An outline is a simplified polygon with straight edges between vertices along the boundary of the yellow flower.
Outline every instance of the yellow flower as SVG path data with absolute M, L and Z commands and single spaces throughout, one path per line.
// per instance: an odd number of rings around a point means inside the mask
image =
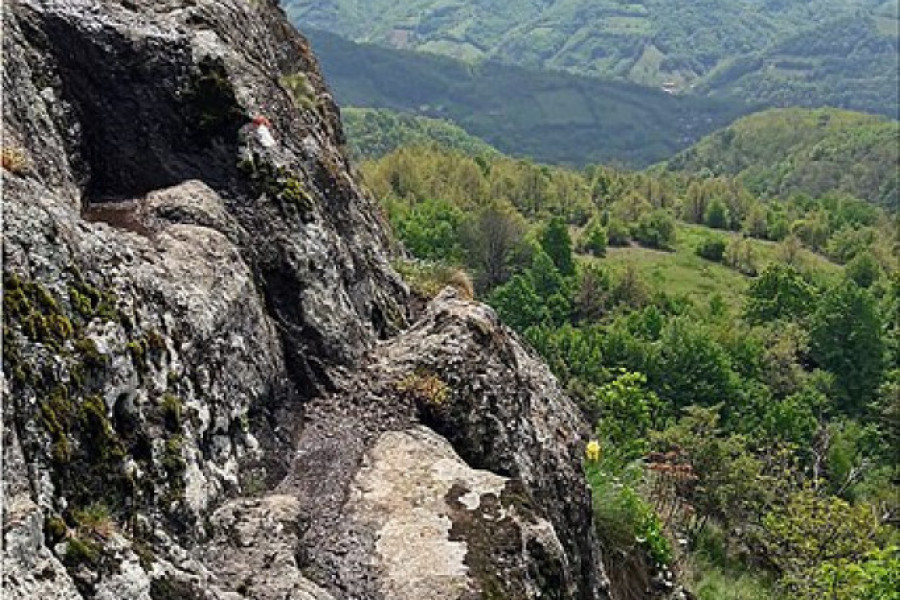
M 598 461 L 600 457 L 601 449 L 600 444 L 596 440 L 592 440 L 587 444 L 586 451 L 586 457 L 588 461 L 594 462 Z

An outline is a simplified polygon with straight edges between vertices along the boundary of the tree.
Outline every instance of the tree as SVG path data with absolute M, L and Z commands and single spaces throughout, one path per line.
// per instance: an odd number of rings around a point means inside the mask
M 674 245 L 676 236 L 675 220 L 667 210 L 659 209 L 641 217 L 634 231 L 634 236 L 641 244 L 652 248 L 669 249 Z
M 703 222 L 706 212 L 708 203 L 705 191 L 701 183 L 694 181 L 689 185 L 686 195 L 681 204 L 681 216 L 685 221 L 698 224 Z
M 661 339 L 661 353 L 658 371 L 651 382 L 654 389 L 674 412 L 686 406 L 693 404 L 708 406 L 733 400 L 736 392 L 735 377 L 728 355 L 706 330 L 686 318 L 680 317 L 670 321 L 663 331 Z
M 408 250 L 417 258 L 429 260 L 458 261 L 462 251 L 459 243 L 460 229 L 463 219 L 463 212 L 449 202 L 438 200 L 426 200 L 415 205 L 407 211 L 399 212 L 392 220 L 396 232 Z
M 717 237 L 713 238 L 705 239 L 697 249 L 696 251 L 697 255 L 707 260 L 715 262 L 722 262 L 723 260 L 726 248 L 726 241 L 722 238 Z
M 582 264 L 579 270 L 576 287 L 574 302 L 575 316 L 581 321 L 596 321 L 609 309 L 611 288 L 612 284 L 608 273 L 595 264 Z
M 736 270 L 748 276 L 756 276 L 757 272 L 756 257 L 756 253 L 753 245 L 750 240 L 743 238 L 734 238 L 728 245 L 725 251 L 724 258 L 724 263 Z
M 598 436 L 606 440 L 611 451 L 625 461 L 643 456 L 649 448 L 647 436 L 659 409 L 659 401 L 656 394 L 646 388 L 647 379 L 642 373 L 624 372 L 611 382 L 597 388 L 594 397 L 594 403 L 600 415 L 597 427 Z
M 708 227 L 719 229 L 728 229 L 729 219 L 726 205 L 720 200 L 716 198 L 709 203 L 704 214 L 704 221 Z
M 820 577 L 823 564 L 840 562 L 857 563 L 864 561 L 867 555 L 876 549 L 876 540 L 880 526 L 872 508 L 863 504 L 852 505 L 839 498 L 820 495 L 811 489 L 804 489 L 791 495 L 784 504 L 769 512 L 763 519 L 763 542 L 767 558 L 782 575 L 781 583 L 794 597 L 805 599 L 842 597 L 828 591 L 834 581 L 823 581 Z
M 859 254 L 848 263 L 845 269 L 845 275 L 860 287 L 865 288 L 869 288 L 881 277 L 881 268 L 876 258 L 870 252 L 866 251 Z
M 507 280 L 509 276 L 509 262 L 513 254 L 522 242 L 525 230 L 524 221 L 515 209 L 507 205 L 498 204 L 484 208 L 478 214 L 463 230 L 463 238 L 471 265 L 477 270 L 483 288 L 490 289 Z
M 859 414 L 875 397 L 875 393 L 881 383 L 885 346 L 882 336 L 882 322 L 875 302 L 870 293 L 848 279 L 834 286 L 825 293 L 811 319 L 810 332 L 810 349 L 812 357 L 818 365 L 834 374 L 836 391 L 843 409 L 852 414 Z
M 566 282 L 550 257 L 545 251 L 539 251 L 534 255 L 531 267 L 528 270 L 528 275 L 535 291 L 545 301 L 555 294 L 561 293 L 566 294 Z
M 554 217 L 548 223 L 543 230 L 541 238 L 541 245 L 543 249 L 552 260 L 554 264 L 561 274 L 565 276 L 573 275 L 575 270 L 572 254 L 572 242 L 565 221 L 560 217 Z
M 744 311 L 744 316 L 750 323 L 758 324 L 781 320 L 793 320 L 805 318 L 812 309 L 815 290 L 795 268 L 772 262 L 757 279 L 752 282 L 747 293 Z
M 624 222 L 616 217 L 612 217 L 608 220 L 607 227 L 607 232 L 609 245 L 614 246 L 626 246 L 629 242 L 629 231 Z
M 523 332 L 529 327 L 540 324 L 545 320 L 547 313 L 542 299 L 536 292 L 529 277 L 522 275 L 515 275 L 505 284 L 495 289 L 488 299 L 489 304 L 494 307 L 503 322 L 518 331 Z
M 582 250 L 596 256 L 600 257 L 605 256 L 608 243 L 608 239 L 606 231 L 602 226 L 597 218 L 595 218 L 590 221 L 582 234 L 580 242 Z

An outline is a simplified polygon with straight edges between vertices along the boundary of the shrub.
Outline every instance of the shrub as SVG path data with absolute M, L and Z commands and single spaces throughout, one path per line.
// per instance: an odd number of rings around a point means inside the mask
M 449 398 L 450 390 L 447 384 L 438 376 L 430 372 L 422 370 L 417 371 L 396 383 L 396 388 L 399 392 L 411 395 L 416 401 L 434 405 L 441 405 Z
M 474 298 L 474 289 L 471 278 L 463 269 L 437 262 L 421 261 L 398 261 L 393 266 L 404 279 L 414 293 L 427 299 L 435 298 L 445 287 L 454 287 L 464 299 L 470 300 Z
M 581 250 L 596 256 L 605 256 L 608 243 L 608 236 L 606 230 L 601 226 L 597 220 L 592 220 L 582 234 L 580 241 Z
M 84 508 L 73 511 L 73 517 L 78 526 L 79 530 L 84 536 L 94 538 L 99 537 L 105 539 L 110 537 L 114 528 L 114 523 L 109 509 L 106 505 L 96 502 Z
M 630 232 L 624 222 L 616 218 L 610 218 L 607 227 L 607 232 L 608 242 L 610 246 L 627 246 L 630 238 Z
M 674 245 L 676 237 L 676 230 L 674 218 L 668 211 L 662 210 L 657 210 L 642 216 L 634 230 L 634 236 L 637 241 L 643 245 L 653 248 L 664 249 L 669 249 Z
M 295 74 L 283 76 L 279 79 L 279 83 L 288 91 L 295 105 L 299 108 L 310 110 L 315 108 L 315 104 L 316 92 L 305 73 L 299 72 Z
M 717 237 L 704 240 L 702 244 L 696 250 L 697 255 L 707 260 L 715 262 L 721 262 L 723 261 L 726 248 L 726 240 Z
M 709 227 L 717 229 L 727 229 L 729 218 L 727 208 L 724 203 L 717 199 L 713 199 L 709 204 L 704 215 L 704 222 Z

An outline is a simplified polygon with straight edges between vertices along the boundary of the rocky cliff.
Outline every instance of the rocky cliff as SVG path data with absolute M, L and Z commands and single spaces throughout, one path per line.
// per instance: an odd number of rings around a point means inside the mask
M 544 366 L 485 307 L 444 292 L 421 315 L 410 315 L 407 288 L 389 266 L 391 247 L 377 207 L 354 180 L 344 154 L 340 119 L 309 48 L 272 0 L 12 0 L 3 4 L 3 481 L 3 597 L 15 599 L 341 599 L 608 598 L 586 487 L 579 469 L 584 440 L 581 418 Z

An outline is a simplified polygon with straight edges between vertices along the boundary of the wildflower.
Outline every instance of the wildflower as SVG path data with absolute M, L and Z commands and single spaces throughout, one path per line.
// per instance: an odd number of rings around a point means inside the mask
M 586 457 L 588 461 L 595 462 L 599 460 L 601 451 L 600 444 L 596 440 L 592 440 L 587 444 L 586 451 Z

